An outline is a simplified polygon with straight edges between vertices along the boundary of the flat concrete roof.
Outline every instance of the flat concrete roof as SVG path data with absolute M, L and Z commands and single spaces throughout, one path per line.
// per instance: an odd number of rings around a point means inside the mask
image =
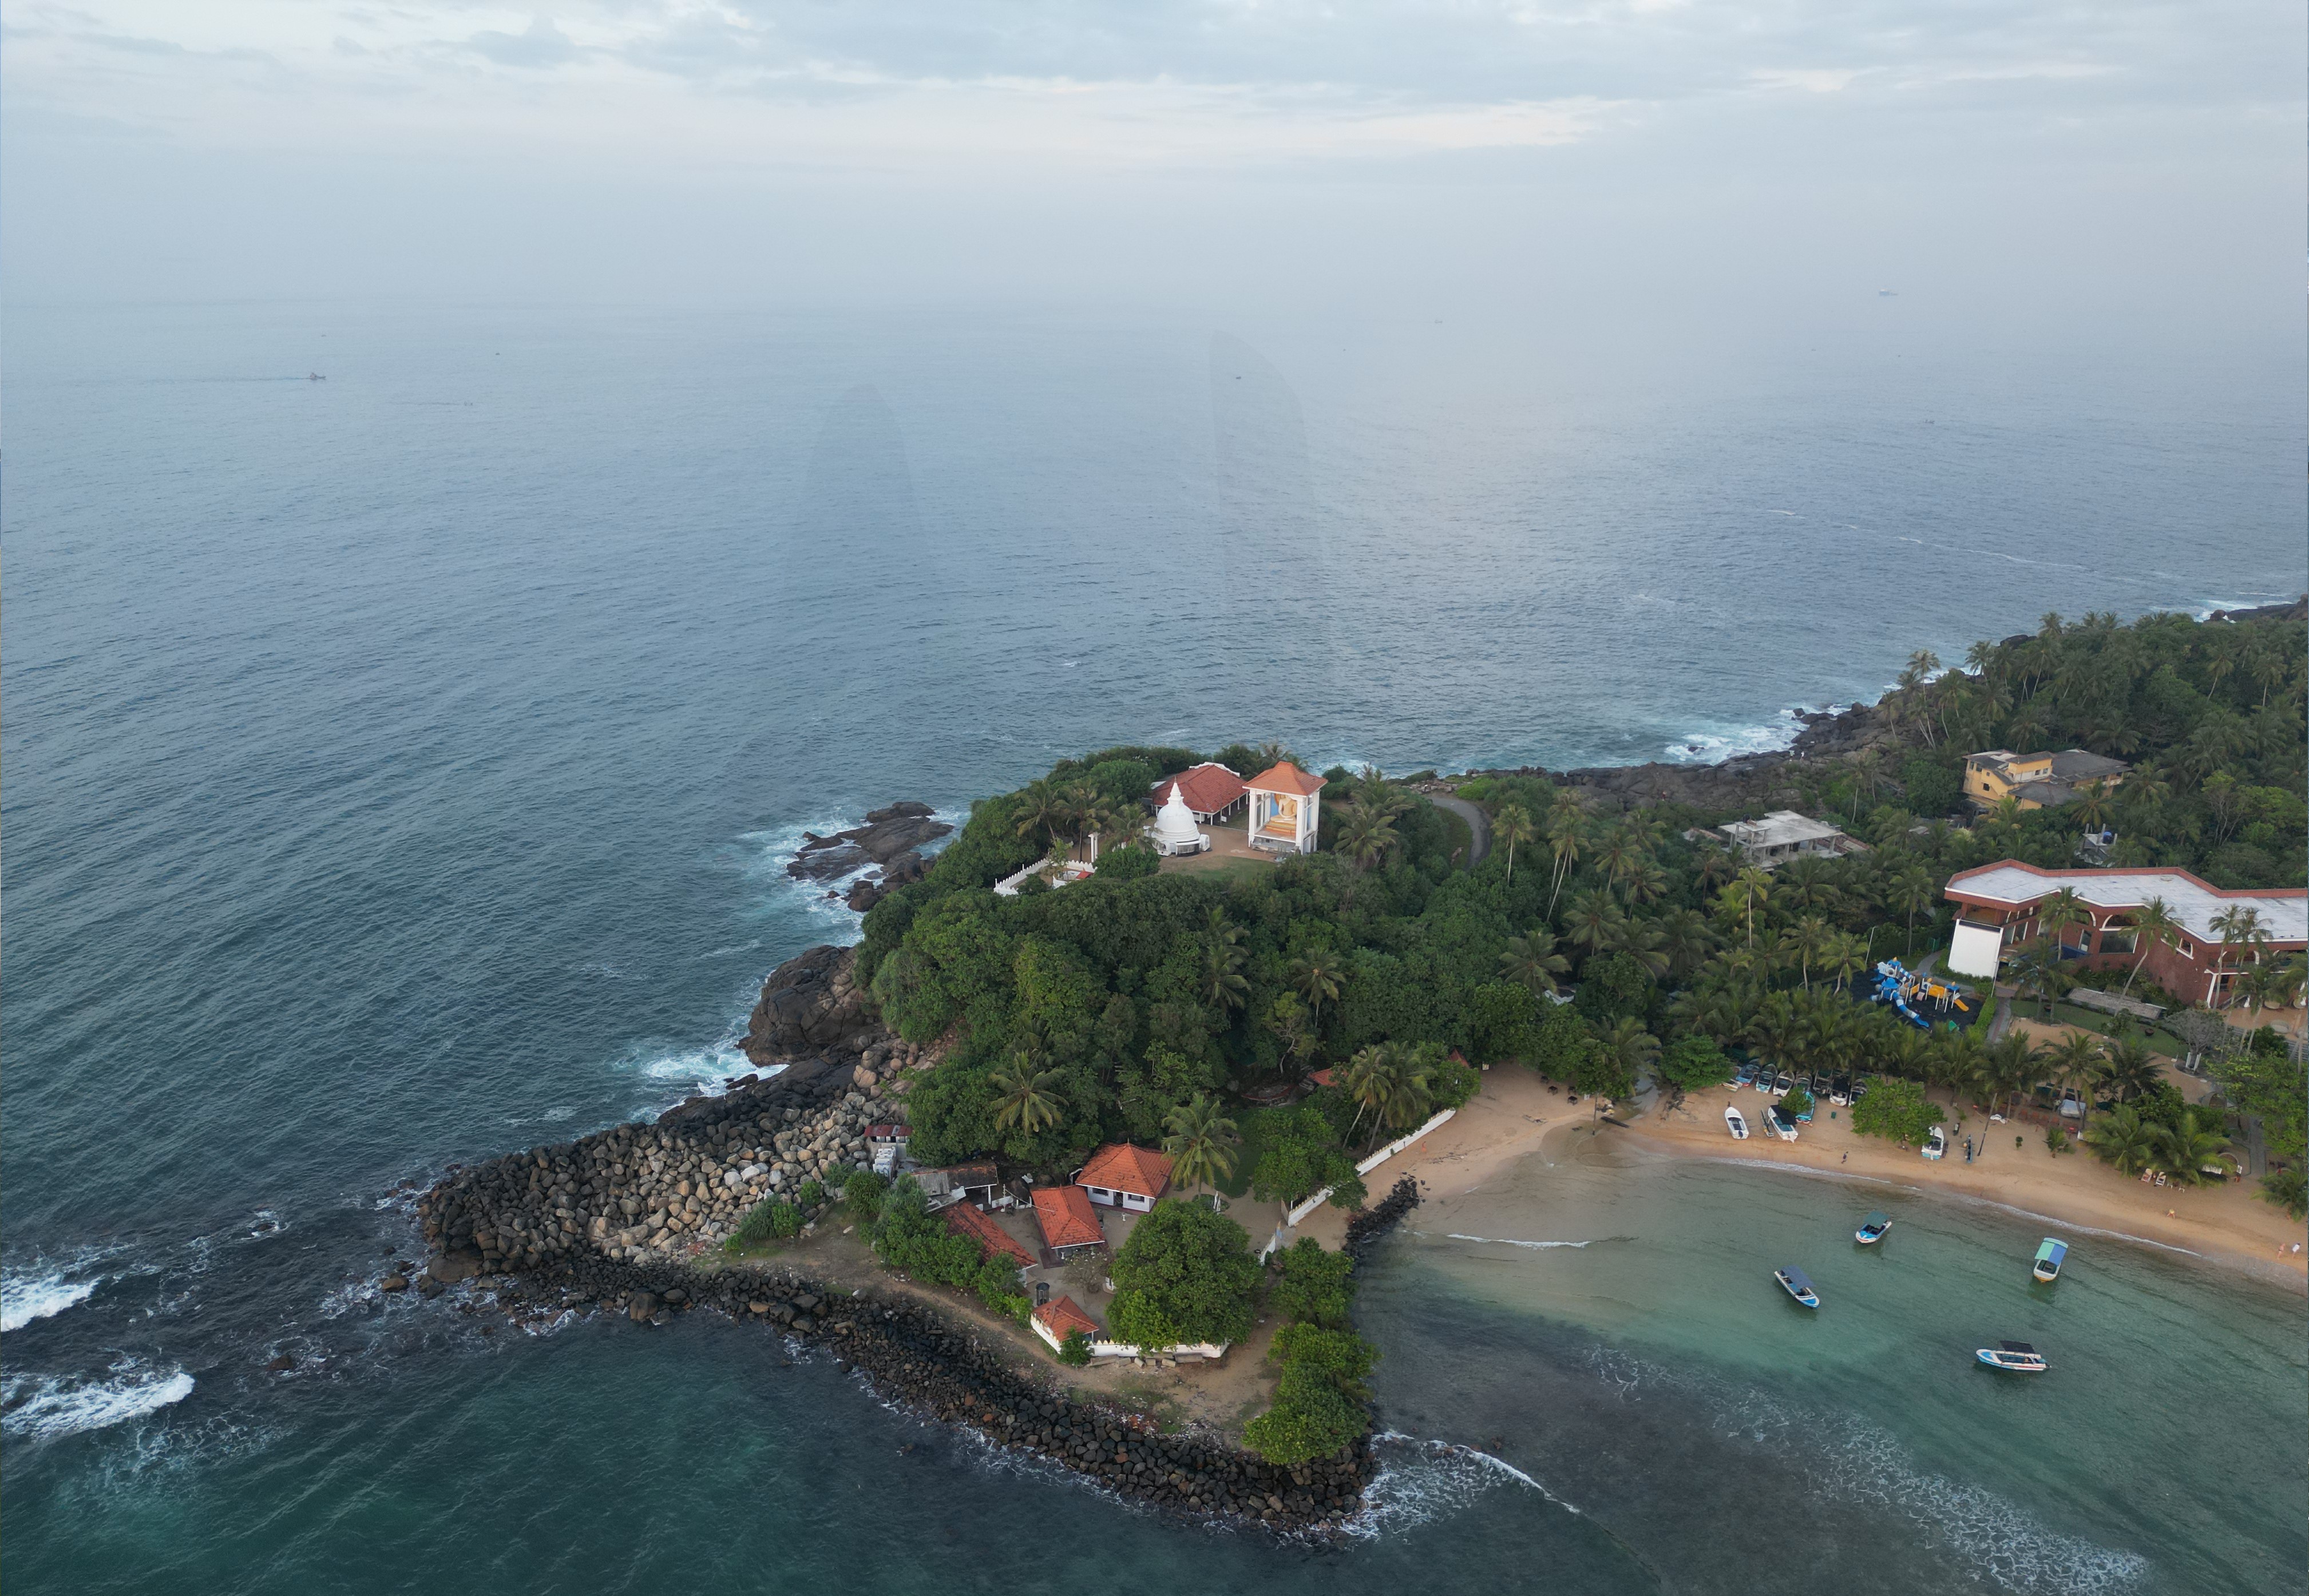
M 2221 936 L 2211 919 L 2235 907 L 2256 908 L 2273 944 L 2299 944 L 2309 941 L 2309 893 L 2296 888 L 2261 892 L 2224 892 L 2183 871 L 2161 869 L 2044 870 L 2011 860 L 1956 875 L 1947 883 L 1946 894 L 2017 909 L 2033 903 L 2066 885 L 2097 911 L 2135 910 L 2151 897 L 2161 897 L 2182 927 L 2197 941 L 2218 944 Z

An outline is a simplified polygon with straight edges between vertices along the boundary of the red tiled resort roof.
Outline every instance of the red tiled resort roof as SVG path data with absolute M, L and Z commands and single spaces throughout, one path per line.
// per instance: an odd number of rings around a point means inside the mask
M 1069 1297 L 1061 1295 L 1034 1309 L 1034 1318 L 1048 1328 L 1055 1341 L 1062 1342 L 1068 1334 L 1078 1331 L 1095 1342 L 1103 1335 L 1103 1328 Z
M 1031 1265 L 1036 1261 L 1031 1253 L 1006 1232 L 987 1214 L 967 1203 L 957 1203 L 942 1210 L 947 1224 L 954 1230 L 977 1242 L 984 1257 L 1007 1256 L 1022 1266 Z
M 1075 1178 L 1076 1186 L 1126 1192 L 1150 1199 L 1160 1198 L 1169 1185 L 1172 1160 L 1161 1152 L 1120 1143 L 1099 1148 Z
M 1249 789 L 1291 793 L 1304 797 L 1319 794 L 1325 784 L 1321 778 L 1308 774 L 1288 761 L 1276 765 L 1246 784 Z
M 1079 1246 L 1103 1245 L 1105 1234 L 1085 1193 L 1077 1186 L 1056 1187 L 1039 1187 L 1032 1194 L 1036 1216 L 1047 1246 L 1055 1251 Z
M 1238 801 L 1247 789 L 1244 781 L 1228 767 L 1214 763 L 1205 763 L 1154 783 L 1153 799 L 1158 807 L 1167 802 L 1173 786 L 1180 789 L 1188 809 L 1198 814 L 1216 814 Z

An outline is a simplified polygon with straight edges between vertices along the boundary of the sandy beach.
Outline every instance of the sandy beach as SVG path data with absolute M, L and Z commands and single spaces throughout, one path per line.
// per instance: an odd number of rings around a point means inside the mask
M 1375 1198 L 1405 1174 L 1415 1177 L 1431 1200 L 1463 1195 L 1535 1152 L 1551 1137 L 1600 1135 L 1657 1154 L 1794 1166 L 1915 1190 L 1990 1202 L 2072 1229 L 2082 1228 L 2175 1251 L 2309 1291 L 2309 1229 L 2258 1197 L 2256 1181 L 2196 1189 L 2146 1186 L 2118 1174 L 2086 1152 L 2051 1155 L 2034 1128 L 1990 1124 L 1976 1112 L 1963 1121 L 1969 1134 L 1992 1133 L 1976 1162 L 1963 1162 L 1960 1135 L 1950 1158 L 1934 1164 L 1914 1150 L 1852 1133 L 1846 1111 L 1824 1103 L 1794 1143 L 1757 1134 L 1737 1143 L 1728 1136 L 1722 1112 L 1726 1103 L 1738 1104 L 1753 1126 L 1762 1117 L 1756 1092 L 1719 1088 L 1691 1094 L 1678 1109 L 1621 1116 L 1625 1127 L 1599 1122 L 1588 1100 L 1573 1106 L 1528 1071 L 1504 1065 L 1487 1073 L 1483 1091 L 1452 1121 L 1365 1178 Z M 1298 1231 L 1336 1247 L 1344 1237 L 1344 1216 L 1327 1207 L 1310 1216 Z

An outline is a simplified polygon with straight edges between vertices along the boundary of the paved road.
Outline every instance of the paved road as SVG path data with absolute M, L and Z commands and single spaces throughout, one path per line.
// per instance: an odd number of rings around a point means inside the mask
M 1429 797 L 1435 805 L 1458 816 L 1467 823 L 1471 832 L 1470 857 L 1465 861 L 1467 867 L 1472 868 L 1487 856 L 1491 843 L 1490 822 L 1484 812 L 1476 804 L 1453 797 L 1435 794 Z

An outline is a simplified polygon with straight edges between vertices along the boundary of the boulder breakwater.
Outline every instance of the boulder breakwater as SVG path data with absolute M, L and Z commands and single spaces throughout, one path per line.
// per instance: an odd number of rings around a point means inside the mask
M 787 962 L 768 979 L 747 1041 L 749 1058 L 781 1067 L 766 1079 L 744 1077 L 725 1094 L 691 1099 L 658 1117 L 449 1171 L 416 1205 L 431 1256 L 417 1287 L 430 1297 L 485 1277 L 503 1304 L 544 1312 L 620 1313 L 653 1324 L 701 1308 L 761 1324 L 827 1350 L 889 1398 L 1009 1448 L 1040 1455 L 1163 1509 L 1307 1533 L 1337 1527 L 1356 1512 L 1373 1470 L 1367 1438 L 1335 1458 L 1284 1468 L 1204 1435 L 1163 1435 L 1147 1419 L 1068 1394 L 1054 1379 L 1036 1380 L 932 1307 L 897 1292 L 837 1293 L 791 1271 L 723 1263 L 719 1246 L 756 1202 L 794 1195 L 813 1180 L 826 1187 L 869 1160 L 865 1128 L 903 1112 L 887 1091 L 889 1076 L 921 1057 L 866 1014 L 849 982 L 850 949 L 817 948 Z M 1404 1181 L 1356 1235 L 1362 1247 L 1416 1202 L 1415 1187 Z

